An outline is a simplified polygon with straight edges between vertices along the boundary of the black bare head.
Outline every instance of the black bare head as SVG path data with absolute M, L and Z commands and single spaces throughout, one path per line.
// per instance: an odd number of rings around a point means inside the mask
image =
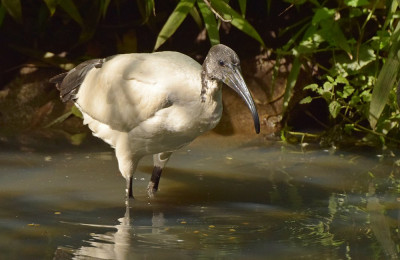
M 212 80 L 216 80 L 223 83 L 227 85 L 240 95 L 245 102 L 249 108 L 252 114 L 255 129 L 256 133 L 260 133 L 260 126 L 258 113 L 252 97 L 242 76 L 241 72 L 240 61 L 238 55 L 230 48 L 221 44 L 219 44 L 212 47 L 209 51 L 205 60 L 203 64 L 203 70 L 207 78 Z

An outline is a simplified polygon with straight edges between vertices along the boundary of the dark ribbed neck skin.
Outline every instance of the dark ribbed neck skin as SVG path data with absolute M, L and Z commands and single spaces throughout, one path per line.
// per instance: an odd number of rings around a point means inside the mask
M 208 84 L 211 80 L 215 80 L 216 79 L 208 74 L 210 71 L 209 65 L 210 53 L 206 56 L 206 57 L 202 65 L 201 80 L 202 87 L 201 90 L 201 101 L 204 102 L 206 101 L 206 95 L 208 87 L 209 87 Z
M 201 95 L 201 102 L 205 102 L 206 98 L 205 96 L 207 88 L 206 72 L 203 67 L 203 69 L 201 73 L 201 82 L 202 86 L 201 91 L 200 97 Z

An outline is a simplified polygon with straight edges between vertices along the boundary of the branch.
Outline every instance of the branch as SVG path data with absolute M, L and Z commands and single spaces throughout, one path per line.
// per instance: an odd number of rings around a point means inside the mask
M 232 21 L 232 17 L 231 15 L 231 19 L 225 19 L 213 8 L 208 0 L 203 0 L 205 3 L 209 8 L 218 18 L 219 19 L 224 22 L 230 22 Z

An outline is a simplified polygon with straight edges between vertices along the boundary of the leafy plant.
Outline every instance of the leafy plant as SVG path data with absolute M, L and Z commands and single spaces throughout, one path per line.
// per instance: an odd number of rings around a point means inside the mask
M 197 17 L 199 17 L 198 12 L 201 13 L 209 38 L 211 45 L 219 43 L 218 24 L 219 21 L 212 12 L 214 12 L 219 18 L 229 22 L 238 29 L 247 34 L 259 42 L 263 46 L 265 46 L 264 42 L 258 33 L 248 21 L 244 17 L 245 14 L 247 1 L 243 0 L 239 0 L 239 4 L 242 12 L 242 15 L 237 12 L 233 9 L 223 0 L 215 0 L 211 1 L 205 0 L 180 0 L 174 11 L 171 14 L 158 35 L 154 50 L 157 50 L 167 39 L 171 37 L 178 28 L 189 13 L 198 21 Z
M 296 27 L 299 31 L 289 42 L 277 51 L 281 56 L 291 54 L 294 58 L 293 67 L 288 79 L 285 97 L 285 106 L 289 103 L 293 88 L 298 78 L 300 66 L 311 67 L 316 73 L 314 78 L 317 82 L 305 87 L 304 90 L 314 94 L 302 98 L 300 104 L 310 103 L 315 99 L 322 99 L 326 102 L 331 123 L 330 135 L 336 135 L 331 131 L 338 131 L 342 134 L 352 134 L 356 131 L 379 136 L 381 141 L 388 139 L 397 141 L 389 136 L 390 132 L 394 135 L 398 132 L 398 110 L 395 100 L 395 91 L 393 91 L 399 76 L 399 59 L 397 54 L 400 49 L 398 44 L 400 35 L 399 25 L 395 26 L 398 19 L 395 14 L 398 9 L 398 4 L 397 0 L 391 1 L 391 7 L 385 14 L 384 3 L 380 1 L 355 0 L 337 1 L 337 6 L 328 8 L 325 0 L 322 4 L 316 1 L 303 1 L 299 4 L 293 1 L 294 6 L 308 3 L 314 5 L 313 14 Z M 317 58 L 323 54 L 324 61 Z

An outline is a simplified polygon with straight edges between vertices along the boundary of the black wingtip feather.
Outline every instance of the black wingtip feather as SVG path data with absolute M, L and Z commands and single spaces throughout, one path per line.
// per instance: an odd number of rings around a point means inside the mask
M 62 82 L 68 73 L 69 72 L 64 72 L 66 73 L 62 73 L 55 76 L 49 79 L 49 82 L 55 84 L 56 84 L 56 88 L 59 90 L 60 90 L 60 86 Z
M 51 78 L 48 82 L 56 84 L 56 88 L 60 91 L 60 97 L 63 102 L 65 102 L 76 99 L 76 95 L 78 92 L 80 86 L 84 80 L 87 74 L 91 69 L 96 68 L 101 68 L 105 60 L 103 59 L 92 59 L 94 60 L 89 60 L 82 63 L 77 66 L 68 72 L 62 73 Z

